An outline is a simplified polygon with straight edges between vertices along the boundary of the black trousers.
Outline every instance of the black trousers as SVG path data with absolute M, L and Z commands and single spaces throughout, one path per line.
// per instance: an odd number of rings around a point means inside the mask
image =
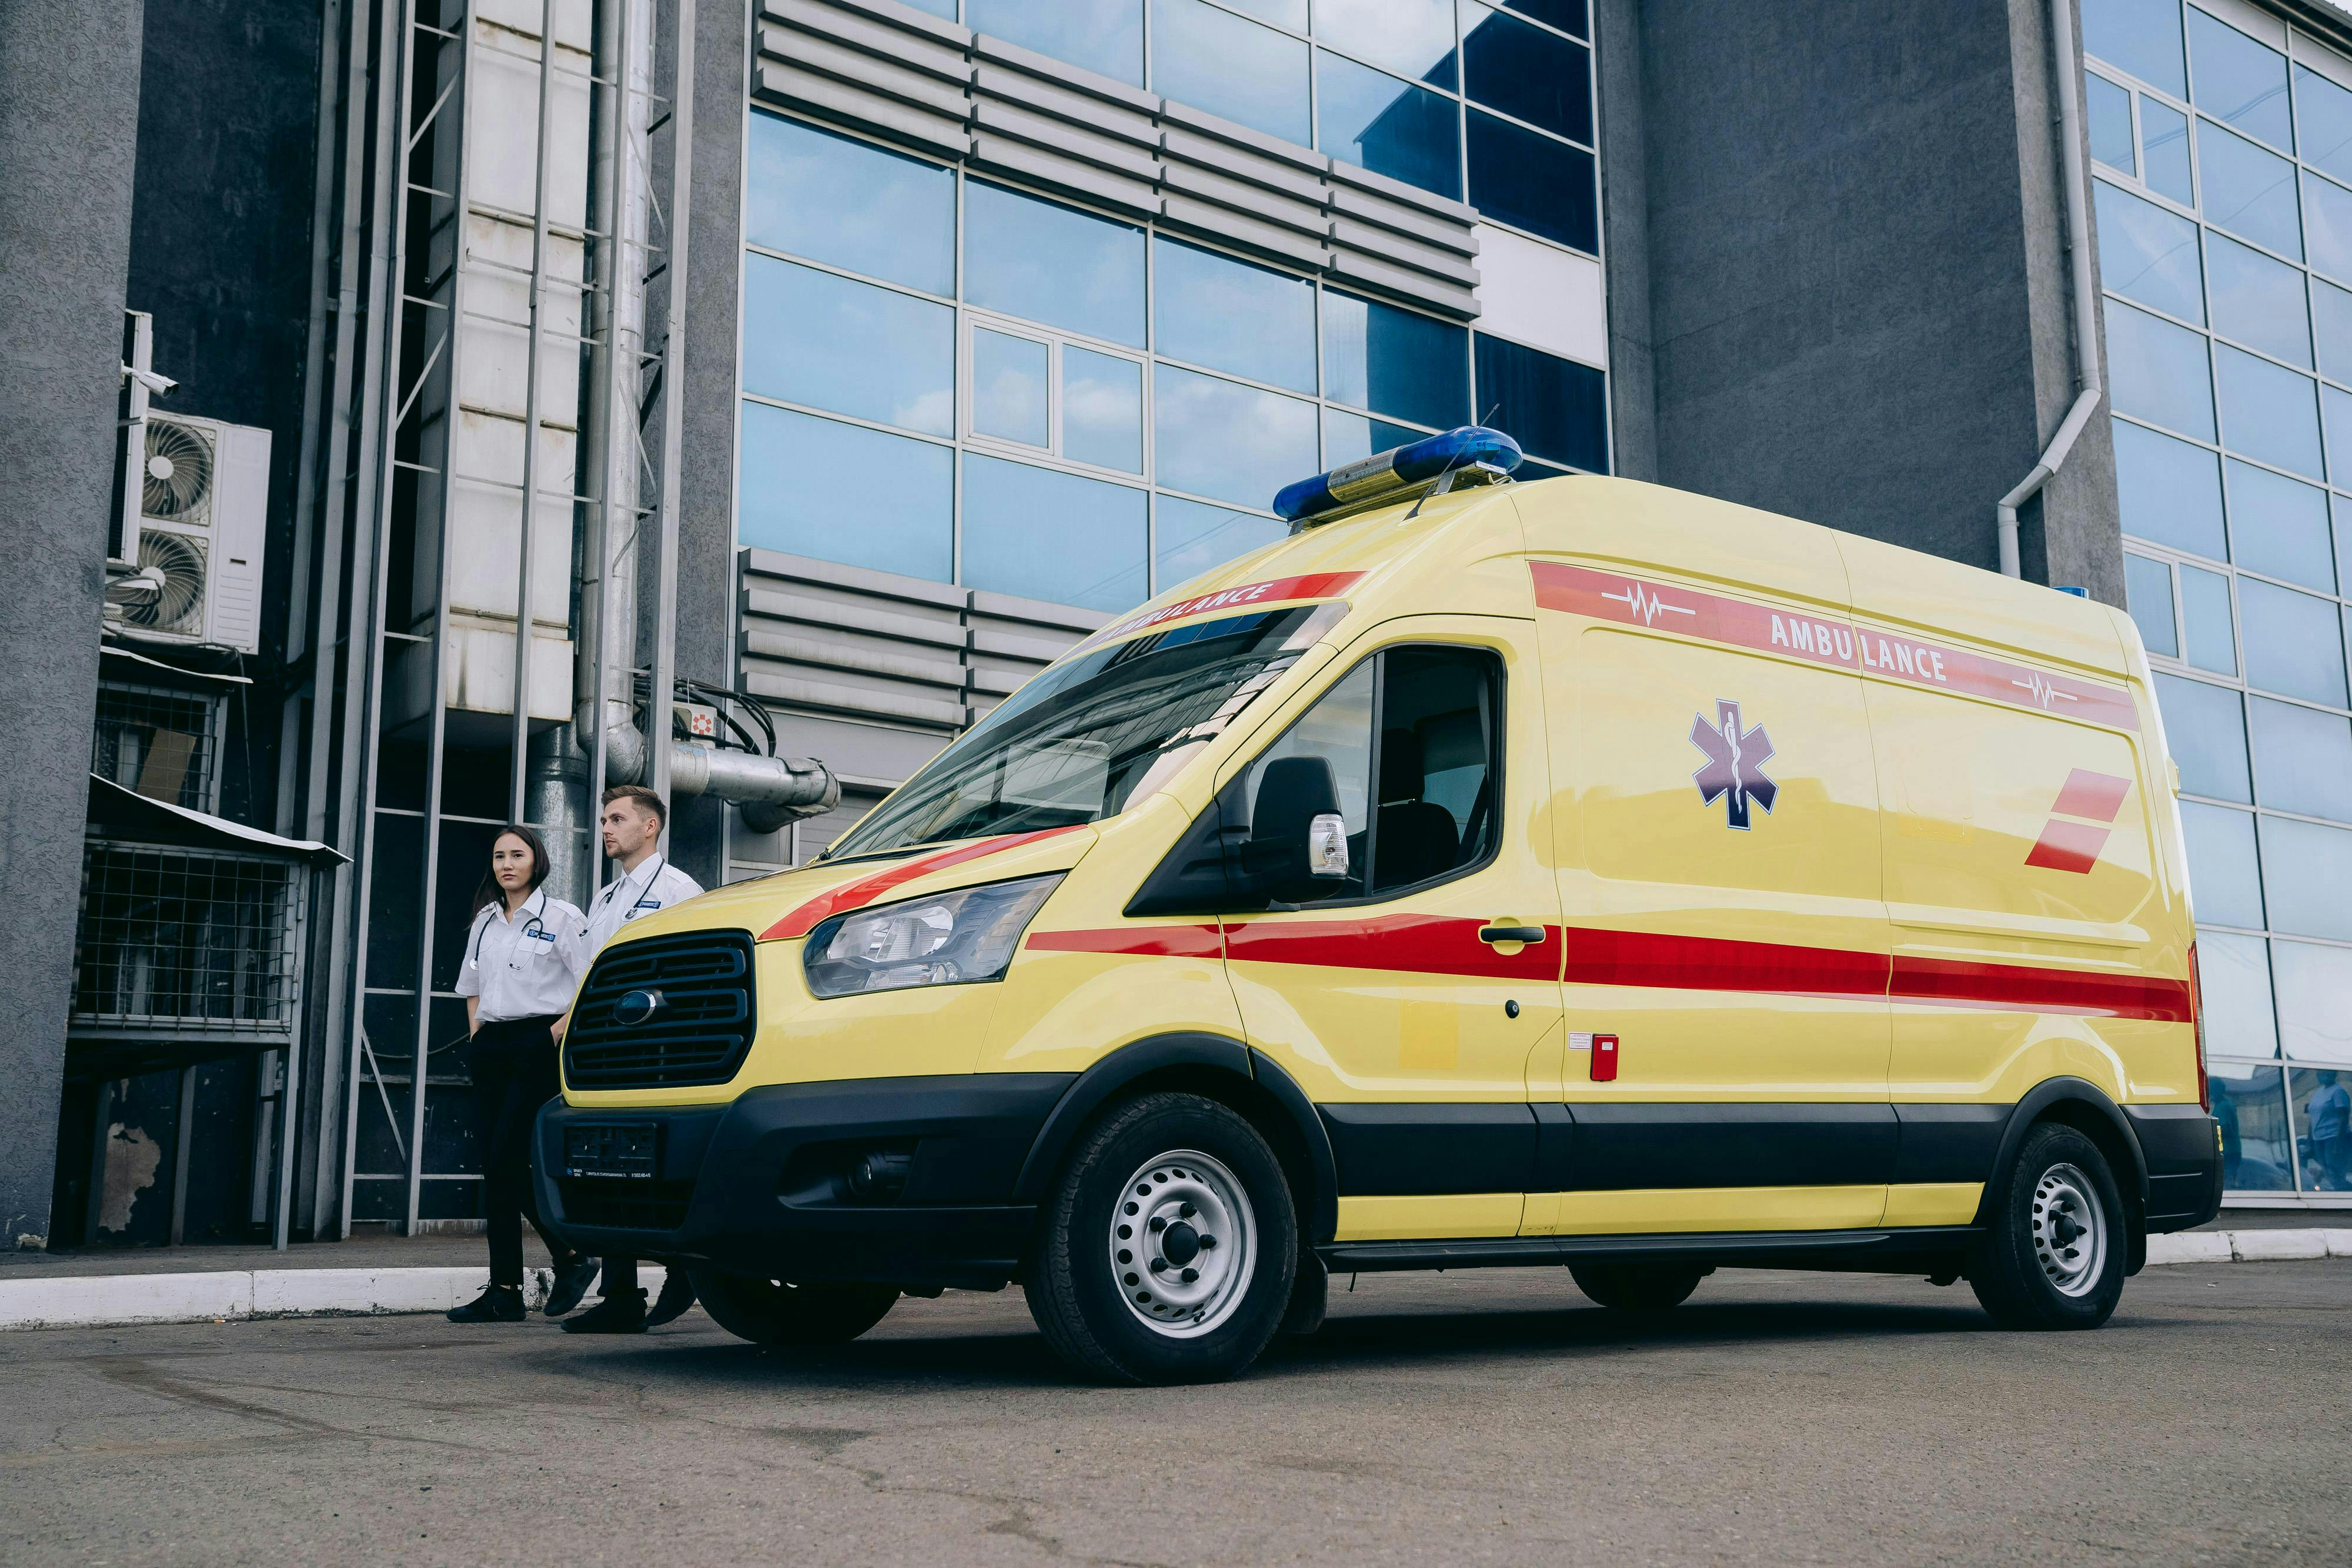
M 560 1092 L 556 1049 L 551 1038 L 552 1016 L 482 1023 L 472 1037 L 469 1054 L 478 1133 L 483 1158 L 484 1195 L 492 1284 L 520 1287 L 522 1281 L 521 1222 L 527 1217 L 559 1264 L 569 1260 L 572 1250 L 551 1234 L 538 1209 L 530 1171 L 535 1118 L 543 1105 Z

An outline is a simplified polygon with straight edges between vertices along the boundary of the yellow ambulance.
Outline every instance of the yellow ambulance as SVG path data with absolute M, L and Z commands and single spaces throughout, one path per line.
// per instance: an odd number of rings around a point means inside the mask
M 1604 1308 L 1663 1311 L 1722 1266 L 1865 1270 L 1962 1280 L 2007 1327 L 2095 1327 L 2156 1233 L 2195 1226 L 2217 1212 L 2221 1166 L 2199 1041 L 2193 934 L 2172 768 L 2134 624 L 2107 606 L 1864 538 L 1666 488 L 1597 476 L 1512 483 L 1509 438 L 1469 426 L 1286 490 L 1291 535 L 1102 628 L 988 715 L 808 867 L 715 892 L 632 925 L 585 977 L 539 1139 L 543 1210 L 577 1246 L 683 1264 L 720 1325 L 767 1344 L 844 1342 L 877 1322 L 899 1295 L 1019 1283 L 1053 1348 L 1095 1377 L 1150 1384 L 1223 1377 L 1321 1317 L 1329 1271 L 1560 1264 Z

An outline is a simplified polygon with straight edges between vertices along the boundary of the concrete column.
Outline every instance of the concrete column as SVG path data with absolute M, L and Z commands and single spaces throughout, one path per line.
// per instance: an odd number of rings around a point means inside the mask
M 9 563 L 8 590 L 0 600 L 0 728 L 10 752 L 0 777 L 0 1247 L 46 1244 L 49 1218 L 94 709 L 138 119 L 143 0 L 46 0 L 0 5 L 0 469 L 12 491 L 0 541 Z

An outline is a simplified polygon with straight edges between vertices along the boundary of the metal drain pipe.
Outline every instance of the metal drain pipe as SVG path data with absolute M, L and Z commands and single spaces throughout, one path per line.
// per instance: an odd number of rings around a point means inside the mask
M 2075 46 L 2074 17 L 2072 0 L 2052 0 L 2049 8 L 2057 70 L 2064 205 L 2073 275 L 2073 309 L 2079 393 L 2048 445 L 2030 473 L 1996 505 L 2000 571 L 2014 579 L 2021 575 L 2017 510 L 2055 475 L 2098 406 L 2102 394 L 2095 340 L 2096 287 L 2089 246 L 2087 188 L 2084 165 L 2080 64 Z

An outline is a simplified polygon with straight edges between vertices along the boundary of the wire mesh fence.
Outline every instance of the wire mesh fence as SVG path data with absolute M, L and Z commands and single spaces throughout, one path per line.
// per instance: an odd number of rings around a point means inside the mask
M 76 1026 L 136 1026 L 156 1033 L 292 1032 L 299 973 L 300 915 L 298 902 L 303 868 L 261 857 L 93 840 L 86 844 L 82 904 L 78 931 L 72 1023 Z
M 212 810 L 217 779 L 219 700 L 212 695 L 125 682 L 106 681 L 100 685 L 90 770 L 144 797 L 192 810 Z

